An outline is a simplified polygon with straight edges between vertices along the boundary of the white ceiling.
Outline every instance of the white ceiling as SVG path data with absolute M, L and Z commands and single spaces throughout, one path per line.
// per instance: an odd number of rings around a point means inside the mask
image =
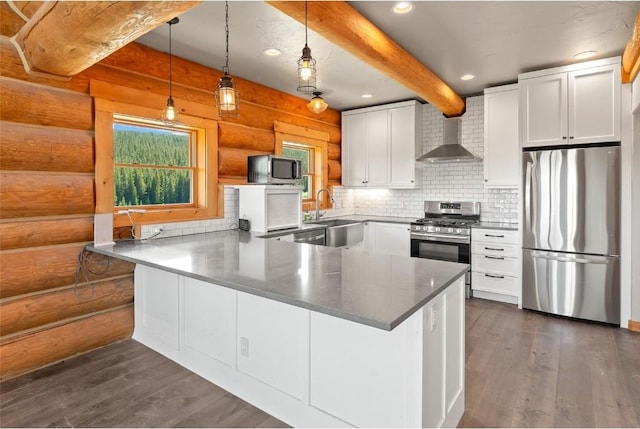
M 392 1 L 356 1 L 349 3 L 446 82 L 463 97 L 482 93 L 483 88 L 516 81 L 518 73 L 577 62 L 572 56 L 587 49 L 599 52 L 593 59 L 620 55 L 631 35 L 636 13 L 640 10 L 640 2 L 550 1 L 525 2 L 521 1 L 415 1 L 415 10 L 405 16 L 391 13 Z M 304 26 L 265 3 L 253 1 L 231 1 L 229 5 L 230 27 L 230 73 L 293 95 L 310 98 L 297 92 L 296 62 L 304 45 Z M 417 98 L 416 94 L 309 30 L 309 45 L 318 63 L 318 89 L 332 108 L 339 110 Z M 224 66 L 224 1 L 206 1 L 180 16 L 180 23 L 172 27 L 173 54 L 219 70 Z M 164 25 L 141 37 L 136 41 L 161 51 L 168 51 L 169 25 Z M 266 56 L 262 51 L 271 47 L 279 48 L 283 54 L 275 57 Z M 476 78 L 470 81 L 461 81 L 460 76 L 467 73 L 475 74 Z M 367 92 L 374 94 L 373 98 L 365 99 L 360 96 Z

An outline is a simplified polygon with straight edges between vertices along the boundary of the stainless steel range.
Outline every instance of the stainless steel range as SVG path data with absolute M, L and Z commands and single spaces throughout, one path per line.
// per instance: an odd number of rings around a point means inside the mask
M 417 220 L 411 224 L 411 256 L 415 257 L 448 261 L 470 264 L 471 242 L 471 225 L 480 221 L 480 202 L 448 202 L 424 201 L 425 217 Z M 471 275 L 469 271 L 466 276 L 467 297 L 470 296 Z

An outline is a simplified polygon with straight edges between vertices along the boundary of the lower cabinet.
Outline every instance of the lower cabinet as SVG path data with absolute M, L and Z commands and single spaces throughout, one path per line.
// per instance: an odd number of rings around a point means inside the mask
M 464 301 L 464 276 L 458 279 L 428 303 L 391 331 L 387 331 L 206 282 L 139 265 L 135 272 L 135 339 L 226 390 L 293 426 L 334 427 L 456 427 L 464 411 L 464 340 L 465 324 Z
M 521 287 L 521 262 L 520 249 L 517 231 L 496 229 L 472 228 L 472 256 L 471 260 L 472 274 L 471 284 L 474 296 L 481 298 L 496 300 L 515 304 L 519 303 Z

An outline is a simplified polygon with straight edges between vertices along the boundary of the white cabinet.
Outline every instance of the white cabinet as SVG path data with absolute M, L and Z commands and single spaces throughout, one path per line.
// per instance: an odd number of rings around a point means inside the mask
M 310 405 L 339 417 L 348 425 L 359 427 L 456 427 L 464 409 L 464 338 L 465 326 L 464 275 L 392 331 L 383 331 L 315 312 L 310 312 Z
M 621 101 L 620 58 L 612 58 L 569 66 L 528 73 L 519 75 L 521 114 L 522 125 L 521 130 L 522 147 L 528 147 L 620 141 L 621 115 Z
M 519 110 L 519 97 L 518 84 L 513 84 L 484 90 L 484 187 L 518 187 L 520 179 L 520 155 L 518 114 Z
M 472 228 L 472 256 L 471 260 L 472 276 L 471 282 L 474 296 L 517 304 L 519 300 L 521 287 L 520 264 L 520 256 L 521 252 L 518 239 L 518 232 L 511 230 L 476 228 Z
M 387 223 L 373 222 L 369 222 L 368 233 L 368 247 L 371 252 L 383 254 L 406 256 L 410 256 L 410 226 L 406 224 Z
M 342 113 L 342 148 L 343 158 L 342 185 L 353 187 L 408 188 L 418 187 L 421 183 L 419 166 L 415 161 L 422 148 L 422 107 L 416 100 L 347 111 Z
M 133 338 L 156 349 L 160 348 L 166 351 L 170 355 L 179 351 L 179 309 L 177 304 L 179 300 L 179 276 L 168 272 L 147 268 L 138 264 L 135 269 L 135 308 L 134 312 L 135 326 Z
M 305 377 L 308 371 L 308 310 L 244 293 L 238 291 L 238 370 L 272 387 L 298 399 L 306 399 L 306 389 Z
M 251 231 L 260 232 L 267 232 L 282 229 L 300 227 L 302 220 L 302 188 L 297 186 L 277 185 L 259 185 L 246 185 L 236 186 L 239 191 L 239 218 L 249 219 Z

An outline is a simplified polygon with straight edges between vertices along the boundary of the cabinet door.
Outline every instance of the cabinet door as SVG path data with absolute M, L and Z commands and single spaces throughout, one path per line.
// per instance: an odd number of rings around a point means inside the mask
M 406 256 L 410 256 L 410 229 L 409 225 L 401 224 L 394 224 L 370 222 L 370 237 L 371 251 L 375 253 L 395 255 Z
M 568 129 L 567 122 L 567 73 L 557 74 L 522 80 L 520 84 L 521 92 L 522 122 L 522 143 L 523 147 L 543 146 L 567 144 Z
M 342 115 L 342 136 L 343 140 L 342 151 L 343 155 L 342 160 L 342 184 L 345 186 L 366 186 L 366 156 L 367 136 L 366 113 Z
M 568 73 L 569 115 L 569 142 L 573 144 L 620 141 L 620 76 L 619 65 L 606 65 Z
M 424 316 L 424 324 L 425 328 L 424 341 L 423 385 L 427 386 L 424 393 L 423 408 L 423 427 L 441 427 L 445 418 L 445 396 L 446 392 L 445 383 L 446 372 L 445 368 L 446 356 L 445 339 L 444 312 L 441 295 L 425 307 Z
M 389 114 L 388 110 L 378 110 L 366 113 L 367 143 L 367 173 L 366 186 L 387 186 L 389 179 Z
M 390 124 L 390 181 L 389 186 L 394 187 L 411 188 L 415 187 L 416 181 L 416 110 L 414 106 L 407 106 L 391 109 L 389 112 L 390 116 L 389 120 Z
M 484 183 L 486 187 L 517 187 L 520 180 L 520 150 L 518 129 L 518 107 L 519 95 L 517 87 L 513 89 L 499 92 L 485 94 L 484 102 L 485 126 L 484 161 Z

